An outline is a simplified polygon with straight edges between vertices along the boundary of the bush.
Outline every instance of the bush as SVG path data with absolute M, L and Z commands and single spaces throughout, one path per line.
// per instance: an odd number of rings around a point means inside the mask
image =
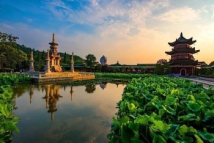
M 2 68 L 4 69 L 0 69 L 0 72 L 12 72 L 10 71 L 14 72 L 14 69 L 10 68 Z

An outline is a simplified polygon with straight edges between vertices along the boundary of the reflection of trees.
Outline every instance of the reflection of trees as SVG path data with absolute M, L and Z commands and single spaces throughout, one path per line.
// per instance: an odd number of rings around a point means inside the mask
M 96 89 L 96 85 L 92 84 L 90 85 L 86 85 L 86 87 L 85 91 L 88 93 L 93 93 Z
M 43 99 L 46 99 L 46 108 L 50 108 L 48 110 L 49 113 L 51 113 L 51 120 L 54 120 L 54 112 L 57 111 L 56 105 L 58 100 L 59 100 L 60 97 L 62 97 L 59 93 L 60 86 L 56 85 L 45 85 L 45 90 L 46 94 L 44 98 L 43 96 Z
M 23 95 L 26 91 L 27 90 L 27 88 L 28 90 L 30 85 L 21 84 L 19 85 L 12 86 L 13 94 L 13 96 L 15 96 L 19 97 Z
M 32 97 L 34 93 L 34 85 L 31 85 L 29 94 L 30 96 L 30 103 L 32 103 Z

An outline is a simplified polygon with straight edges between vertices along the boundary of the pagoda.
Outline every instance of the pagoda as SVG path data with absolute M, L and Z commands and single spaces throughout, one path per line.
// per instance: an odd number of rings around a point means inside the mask
M 169 45 L 173 47 L 172 50 L 173 51 L 165 52 L 165 53 L 172 56 L 169 62 L 171 69 L 171 73 L 178 74 L 181 76 L 186 76 L 195 75 L 196 67 L 198 64 L 198 60 L 195 60 L 193 56 L 193 54 L 197 53 L 201 50 L 195 50 L 195 48 L 193 48 L 190 46 L 196 42 L 196 40 L 192 40 L 194 39 L 192 37 L 188 39 L 184 38 L 182 33 L 181 31 L 180 37 L 173 42 L 168 42 Z
M 55 72 L 61 72 L 62 70 L 61 65 L 60 67 L 60 62 L 61 58 L 59 54 L 58 53 L 58 45 L 55 41 L 55 35 L 53 34 L 52 42 L 48 44 L 50 44 L 50 62 L 51 70 Z

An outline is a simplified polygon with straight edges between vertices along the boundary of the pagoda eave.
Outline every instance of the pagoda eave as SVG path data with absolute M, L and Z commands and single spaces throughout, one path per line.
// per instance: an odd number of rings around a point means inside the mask
M 58 47 L 58 44 L 56 43 L 52 43 L 52 42 L 48 44 L 53 45 L 57 45 Z
M 187 44 L 191 45 L 195 43 L 196 41 L 197 40 L 192 41 L 192 38 L 191 38 L 186 41 L 181 42 L 177 40 L 173 42 L 168 42 L 169 45 L 173 47 L 179 44 Z

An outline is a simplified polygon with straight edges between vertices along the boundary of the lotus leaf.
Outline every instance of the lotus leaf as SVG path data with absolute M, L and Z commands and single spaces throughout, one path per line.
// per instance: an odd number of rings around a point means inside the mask
M 167 106 L 162 105 L 162 108 L 168 113 L 174 115 L 176 114 L 176 110 L 175 110 L 169 106 L 165 105 Z
M 214 135 L 211 134 L 207 132 L 198 132 L 198 135 L 203 139 L 210 142 L 214 142 Z
M 191 101 L 187 104 L 188 109 L 189 109 L 194 112 L 198 112 L 201 108 L 201 107 L 198 103 Z
M 188 128 L 188 132 L 191 133 L 197 133 L 197 130 L 191 126 Z
M 191 113 L 183 116 L 179 116 L 178 119 L 178 120 L 189 121 L 196 120 L 196 115 Z
M 144 97 L 148 100 L 152 100 L 153 98 L 154 97 L 148 94 L 143 94 Z
M 178 124 L 173 124 L 171 125 L 169 130 L 167 130 L 166 135 L 169 136 L 174 136 L 174 135 L 178 129 L 180 125 Z
M 165 102 L 166 105 L 170 105 L 174 104 L 177 100 L 179 98 L 177 98 L 173 96 L 167 96 Z
M 152 143 L 167 143 L 167 141 L 160 135 L 154 135 L 154 139 L 153 137 Z
M 187 98 L 187 100 L 194 101 L 196 101 L 194 96 L 192 95 L 188 95 Z
M 188 131 L 188 127 L 185 125 L 183 125 L 179 127 L 178 131 L 181 135 L 185 135 Z
M 138 123 L 130 122 L 129 123 L 128 127 L 132 130 L 138 132 L 139 126 L 139 124 Z
M 196 139 L 196 143 L 204 143 L 199 136 L 195 135 L 194 135 Z
M 128 103 L 128 108 L 130 112 L 136 112 L 137 110 L 134 104 L 132 103 Z
M 120 119 L 120 124 L 122 124 L 120 125 L 125 124 L 129 122 L 129 117 L 128 116 L 124 116 L 124 117 Z
M 171 124 L 168 124 L 164 123 L 161 121 L 154 120 L 153 122 L 155 126 L 154 127 L 162 132 L 165 131 L 166 131 L 170 128 Z
M 149 120 L 149 116 L 145 115 L 141 116 L 140 116 L 133 121 L 136 123 L 140 123 L 138 124 L 146 125 L 147 124 Z

